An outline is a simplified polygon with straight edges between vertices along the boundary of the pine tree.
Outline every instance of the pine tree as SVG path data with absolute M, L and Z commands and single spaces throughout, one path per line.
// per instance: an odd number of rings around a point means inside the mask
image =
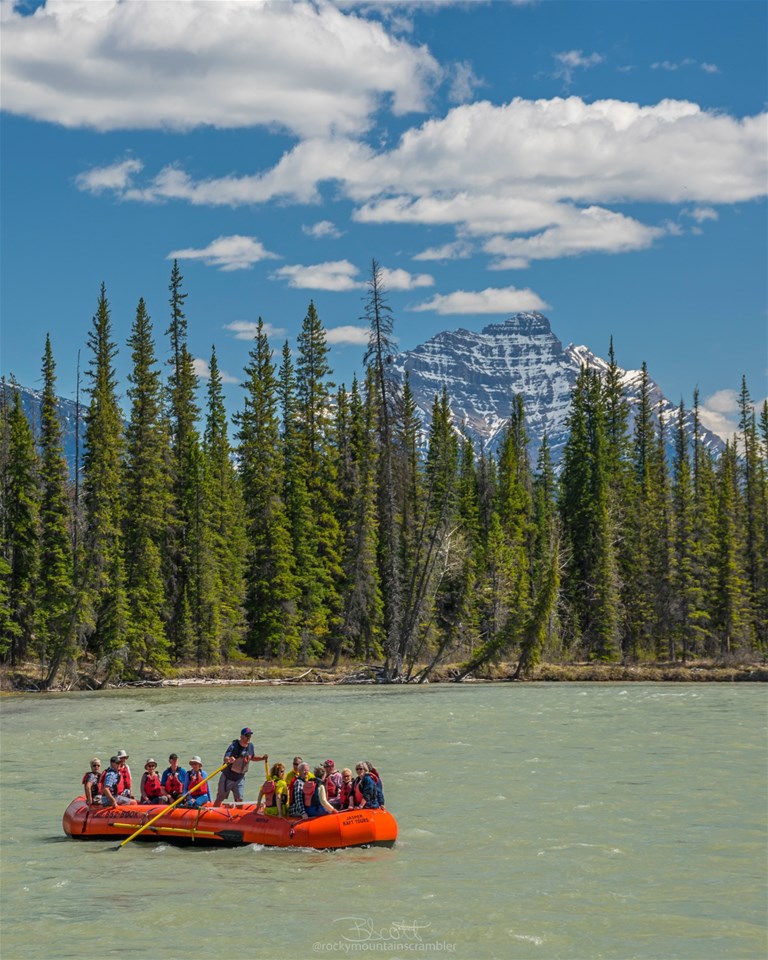
M 73 575 L 73 561 L 69 527 L 68 472 L 63 450 L 62 429 L 58 415 L 55 387 L 55 365 L 49 336 L 47 335 L 43 360 L 43 389 L 41 401 L 40 468 L 40 573 L 37 588 L 38 628 L 37 644 L 42 664 L 49 658 L 54 676 L 62 659 L 76 656 L 77 650 L 68 628 L 72 605 Z
M 760 602 L 759 598 L 764 591 L 764 583 L 766 562 L 765 556 L 768 546 L 763 539 L 760 521 L 760 455 L 755 412 L 745 377 L 742 377 L 742 385 L 739 399 L 741 456 L 739 462 L 739 471 L 743 493 L 743 516 L 745 559 L 745 572 L 747 580 L 751 623 L 756 625 Z
M 6 631 L 0 641 L 0 651 L 14 664 L 21 663 L 34 647 L 37 622 L 36 609 L 36 587 L 40 566 L 39 523 L 40 499 L 37 474 L 38 464 L 31 427 L 22 409 L 20 393 L 12 383 L 13 397 L 7 412 L 8 456 L 5 472 L 3 495 L 4 543 L 5 558 L 9 568 L 6 575 L 7 612 L 3 617 Z
M 297 553 L 297 578 L 302 588 L 301 603 L 302 656 L 318 654 L 337 644 L 342 622 L 340 589 L 343 576 L 342 560 L 343 544 L 336 513 L 338 502 L 336 455 L 332 447 L 330 424 L 330 393 L 332 386 L 325 332 L 314 305 L 311 301 L 297 341 L 296 385 L 298 414 L 296 428 L 298 455 L 295 469 L 305 480 L 309 509 L 304 526 L 299 533 L 305 545 L 303 554 Z
M 635 418 L 633 444 L 633 464 L 634 472 L 632 509 L 627 518 L 628 556 L 625 565 L 625 577 L 623 594 L 627 623 L 626 653 L 633 659 L 643 656 L 650 658 L 657 656 L 654 603 L 655 587 L 653 567 L 654 535 L 654 486 L 658 473 L 655 462 L 656 450 L 651 384 L 646 363 L 642 363 L 640 395 Z
M 170 340 L 171 356 L 169 361 L 171 372 L 168 383 L 172 450 L 171 485 L 173 500 L 172 520 L 164 553 L 166 564 L 166 591 L 169 602 L 167 630 L 172 656 L 177 662 L 194 656 L 198 647 L 195 624 L 199 622 L 198 596 L 193 571 L 192 530 L 198 519 L 188 513 L 200 501 L 200 491 L 194 487 L 201 477 L 195 466 L 199 463 L 199 441 L 196 424 L 200 412 L 195 399 L 197 384 L 192 357 L 187 346 L 187 321 L 183 310 L 187 294 L 182 292 L 183 278 L 174 260 L 169 288 L 170 292 L 171 321 L 166 333 Z
M 342 526 L 345 533 L 344 561 L 343 620 L 341 631 L 344 643 L 337 645 L 334 658 L 335 665 L 342 651 L 367 659 L 380 656 L 383 607 L 377 562 L 378 522 L 376 499 L 377 456 L 374 429 L 374 383 L 369 370 L 365 398 L 361 397 L 357 381 L 353 382 L 349 403 L 348 441 L 339 443 L 343 470 L 341 475 L 342 503 L 347 505 Z M 344 405 L 338 402 L 340 422 Z
M 217 650 L 212 651 L 213 659 L 229 660 L 239 648 L 245 633 L 245 616 L 244 612 L 246 539 L 244 508 L 241 485 L 233 461 L 233 451 L 229 441 L 221 378 L 216 352 L 213 347 L 210 362 L 210 375 L 208 387 L 206 422 L 203 445 L 206 475 L 206 516 L 212 539 L 215 617 L 218 623 L 218 634 L 210 634 L 218 638 Z
M 377 261 L 373 258 L 363 318 L 369 325 L 369 338 L 364 360 L 366 367 L 372 371 L 376 398 L 376 429 L 378 441 L 378 467 L 379 565 L 384 605 L 385 648 L 387 659 L 387 673 L 390 678 L 398 672 L 397 653 L 403 612 L 401 588 L 402 578 L 398 530 L 394 457 L 395 453 L 395 422 L 399 391 L 397 381 L 391 367 L 391 361 L 397 350 L 394 339 L 392 311 L 387 301 L 382 271 Z
M 533 518 L 534 534 L 531 552 L 532 601 L 527 621 L 522 631 L 520 656 L 514 677 L 529 676 L 540 662 L 545 645 L 553 647 L 558 636 L 558 622 L 557 609 L 559 596 L 561 560 L 560 553 L 560 534 L 555 497 L 556 489 L 555 475 L 547 435 L 544 434 L 539 451 L 533 493 Z
M 737 454 L 735 444 L 727 443 L 718 465 L 715 536 L 715 604 L 713 624 L 719 644 L 720 655 L 728 655 L 750 644 L 752 637 L 750 612 L 747 597 L 747 575 L 745 567 L 745 552 L 739 515 L 740 511 L 738 480 Z
M 701 585 L 697 570 L 694 536 L 694 499 L 693 480 L 689 454 L 689 439 L 685 426 L 685 409 L 681 400 L 677 415 L 673 469 L 673 539 L 675 555 L 673 586 L 674 603 L 673 624 L 674 639 L 680 647 L 683 663 L 703 649 L 705 637 L 707 616 L 704 607 Z
M 112 339 L 110 308 L 103 283 L 88 340 L 92 355 L 88 375 L 91 381 L 90 398 L 86 421 L 83 493 L 85 508 L 84 558 L 80 573 L 85 579 L 82 586 L 80 631 L 89 641 L 89 648 L 106 666 L 106 682 L 114 672 L 120 673 L 127 653 L 128 613 L 123 556 L 122 456 L 123 452 L 122 418 L 117 398 L 114 360 L 118 350 Z
M 671 506 L 671 496 L 666 455 L 666 434 L 661 402 L 657 414 L 657 432 L 649 469 L 651 484 L 648 515 L 650 523 L 649 540 L 649 563 L 650 579 L 653 584 L 653 638 L 655 654 L 659 660 L 665 656 L 674 661 L 676 654 L 671 608 L 672 598 L 673 566 Z
M 716 653 L 716 644 L 714 634 L 715 597 L 716 589 L 716 481 L 712 456 L 703 443 L 699 412 L 699 393 L 697 388 L 694 392 L 693 415 L 693 453 L 692 457 L 693 489 L 693 562 L 694 578 L 700 585 L 702 601 L 697 621 L 700 627 L 703 646 L 701 653 L 710 656 Z
M 133 613 L 128 635 L 130 668 L 142 676 L 146 668 L 160 672 L 169 666 L 169 643 L 166 634 L 166 600 L 162 570 L 162 551 L 167 534 L 172 502 L 167 480 L 170 451 L 170 441 L 163 409 L 161 375 L 158 369 L 151 321 L 143 297 L 139 301 L 128 345 L 132 352 L 133 369 L 129 376 L 130 419 L 126 431 L 124 485 L 126 580 Z
M 618 620 L 618 573 L 615 552 L 615 530 L 610 510 L 604 397 L 599 375 L 582 367 L 574 388 L 568 421 L 570 432 L 564 453 L 561 481 L 560 512 L 569 555 L 567 593 L 569 627 L 573 644 L 579 642 L 592 659 L 614 660 L 618 654 L 619 625 Z
M 297 610 L 300 593 L 296 579 L 289 524 L 283 499 L 284 481 L 277 408 L 277 386 L 272 355 L 263 323 L 259 317 L 255 344 L 249 354 L 250 361 L 245 369 L 245 404 L 239 418 L 239 455 L 248 530 L 247 587 L 246 603 L 247 623 L 246 649 L 250 655 L 283 657 L 297 655 L 300 643 L 297 621 Z

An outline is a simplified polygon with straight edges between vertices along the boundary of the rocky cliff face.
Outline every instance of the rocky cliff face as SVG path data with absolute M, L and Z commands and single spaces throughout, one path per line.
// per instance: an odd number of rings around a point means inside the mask
M 553 332 L 546 317 L 536 312 L 518 314 L 501 323 L 490 324 L 478 333 L 462 329 L 438 334 L 425 343 L 396 357 L 392 363 L 401 379 L 408 370 L 411 386 L 425 425 L 429 424 L 434 397 L 446 387 L 456 426 L 463 426 L 478 450 L 495 451 L 509 416 L 514 395 L 520 393 L 524 397 L 527 427 L 531 442 L 531 458 L 533 463 L 543 435 L 547 434 L 555 459 L 559 458 L 567 436 L 566 420 L 570 403 L 570 394 L 582 364 L 604 370 L 609 365 L 584 346 L 564 346 Z M 639 396 L 640 370 L 622 372 L 629 402 L 634 408 Z M 654 408 L 661 400 L 665 422 L 676 410 L 654 383 L 652 390 Z M 722 441 L 709 431 L 704 431 L 706 443 L 715 451 L 722 449 Z

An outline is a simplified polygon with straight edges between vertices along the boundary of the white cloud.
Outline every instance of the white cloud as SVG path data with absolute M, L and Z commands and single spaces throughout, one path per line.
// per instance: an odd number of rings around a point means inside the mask
M 364 132 L 374 111 L 385 101 L 397 115 L 423 108 L 442 71 L 427 49 L 392 35 L 381 22 L 370 20 L 326 2 L 237 2 L 233 0 L 169 2 L 120 2 L 116 0 L 51 0 L 26 17 L 7 2 L 2 3 L 3 50 L 2 65 L 3 108 L 15 114 L 72 127 L 87 127 L 99 130 L 159 128 L 188 129 L 204 124 L 226 129 L 275 124 L 301 136 Z
M 306 235 L 316 239 L 335 239 L 342 236 L 342 232 L 336 227 L 334 223 L 328 220 L 323 220 L 311 225 L 302 225 L 302 232 Z
M 326 342 L 330 345 L 367 345 L 369 338 L 369 327 L 350 325 L 345 325 L 337 327 L 326 329 Z
M 127 159 L 102 168 L 95 168 L 80 174 L 76 178 L 76 183 L 79 189 L 95 194 L 108 190 L 114 192 L 123 192 L 131 186 L 134 174 L 140 173 L 144 166 L 142 162 L 136 159 Z
M 413 256 L 412 259 L 418 261 L 448 260 L 469 258 L 472 254 L 473 248 L 471 244 L 464 240 L 457 240 L 437 247 L 431 247 Z
M 282 279 L 287 280 L 290 287 L 301 289 L 313 289 L 339 292 L 365 288 L 365 283 L 357 279 L 359 269 L 347 260 L 325 262 L 312 265 L 287 265 L 276 270 L 272 275 L 272 279 Z
M 172 251 L 165 259 L 194 260 L 203 260 L 206 265 L 218 267 L 221 271 L 231 271 L 251 268 L 253 264 L 265 259 L 276 259 L 276 255 L 265 249 L 261 242 L 252 237 L 233 235 L 219 237 L 210 243 L 207 247 L 200 249 L 189 248 Z
M 702 71 L 711 74 L 719 74 L 720 70 L 717 65 L 712 63 L 702 62 L 700 65 Z
M 348 260 L 330 261 L 312 265 L 288 265 L 278 268 L 272 275 L 272 279 L 286 279 L 292 288 L 324 290 L 339 292 L 366 289 L 367 283 L 359 278 L 360 270 Z M 381 272 L 384 285 L 388 290 L 399 291 L 410 290 L 434 285 L 434 278 L 427 274 L 412 274 L 402 269 L 390 269 L 382 266 Z
M 691 209 L 685 209 L 681 211 L 682 214 L 693 219 L 699 224 L 709 220 L 713 221 L 717 221 L 719 218 L 717 211 L 710 207 L 698 207 Z
M 403 269 L 389 269 L 382 266 L 381 273 L 383 282 L 386 289 L 396 291 L 404 291 L 433 286 L 434 284 L 434 278 L 428 274 L 412 274 Z
M 473 66 L 466 60 L 453 65 L 452 72 L 452 78 L 448 95 L 451 103 L 464 103 L 471 100 L 476 91 L 485 84 L 474 72 Z
M 207 380 L 210 379 L 210 365 L 208 361 L 200 358 L 193 358 L 192 363 L 194 372 L 198 378 Z M 222 383 L 235 384 L 242 382 L 237 378 L 223 371 L 219 371 Z
M 642 248 L 669 230 L 623 216 L 609 206 L 628 203 L 681 204 L 702 206 L 740 202 L 765 196 L 768 171 L 765 144 L 766 114 L 741 119 L 703 110 L 693 102 L 665 100 L 651 107 L 611 99 L 588 103 L 577 97 L 533 101 L 517 99 L 502 105 L 480 102 L 463 105 L 406 132 L 392 149 L 379 149 L 349 137 L 312 138 L 295 145 L 272 167 L 257 173 L 196 181 L 177 166 L 166 167 L 147 183 L 130 186 L 117 196 L 143 201 L 182 200 L 195 204 L 220 205 L 252 204 L 278 199 L 303 203 L 319 201 L 321 183 L 333 183 L 334 194 L 356 204 L 352 218 L 358 222 L 453 226 L 462 237 L 506 235 L 526 248 L 510 256 L 518 263 L 538 255 L 563 255 L 557 252 L 622 251 Z M 606 211 L 598 217 L 590 207 Z
M 597 65 L 604 61 L 604 57 L 596 52 L 585 56 L 581 50 L 562 51 L 553 55 L 559 66 L 555 72 L 554 76 L 558 78 L 562 78 L 566 86 L 570 86 L 573 80 L 573 74 L 576 69 L 587 69 Z
M 234 335 L 234 339 L 250 341 L 254 339 L 257 333 L 258 327 L 258 322 L 248 321 L 233 321 L 224 325 L 223 329 L 231 331 Z M 268 337 L 284 337 L 287 331 L 283 328 L 276 327 L 269 323 L 263 323 L 263 332 Z
M 740 412 L 739 407 L 739 393 L 733 389 L 722 389 L 705 398 L 699 409 L 700 420 L 703 425 L 724 440 L 733 440 L 735 435 L 739 433 Z M 762 409 L 764 401 L 760 401 L 751 405 L 754 410 Z
M 672 231 L 671 227 L 648 227 L 633 219 L 599 207 L 589 207 L 564 213 L 562 222 L 534 236 L 517 238 L 493 237 L 485 243 L 484 250 L 501 258 L 491 263 L 491 269 L 515 269 L 527 267 L 531 260 L 549 259 L 595 252 L 616 253 L 648 248 L 657 237 Z
M 410 308 L 416 312 L 433 311 L 441 315 L 458 314 L 503 314 L 547 309 L 548 305 L 531 289 L 518 289 L 511 286 L 503 288 L 487 288 L 481 291 L 467 291 L 459 290 L 447 295 L 436 295 L 431 300 Z

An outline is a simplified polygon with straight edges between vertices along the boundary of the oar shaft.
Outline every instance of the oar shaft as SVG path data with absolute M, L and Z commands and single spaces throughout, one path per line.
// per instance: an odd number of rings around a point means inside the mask
M 142 826 L 133 834 L 120 843 L 118 849 L 125 845 L 136 837 L 176 806 L 189 797 L 192 791 L 188 791 L 165 808 L 148 822 Z M 197 789 L 201 784 L 206 782 L 225 768 L 228 764 L 224 763 L 193 788 Z

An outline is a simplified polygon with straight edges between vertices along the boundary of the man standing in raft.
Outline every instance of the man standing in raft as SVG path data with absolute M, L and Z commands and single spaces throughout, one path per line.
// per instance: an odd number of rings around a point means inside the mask
M 241 802 L 243 798 L 243 789 L 245 777 L 249 763 L 253 760 L 266 761 L 269 755 L 256 757 L 254 748 L 251 742 L 253 731 L 246 726 L 241 731 L 239 740 L 233 740 L 224 756 L 224 761 L 228 766 L 222 773 L 219 780 L 215 804 L 220 805 L 232 793 L 235 801 Z

